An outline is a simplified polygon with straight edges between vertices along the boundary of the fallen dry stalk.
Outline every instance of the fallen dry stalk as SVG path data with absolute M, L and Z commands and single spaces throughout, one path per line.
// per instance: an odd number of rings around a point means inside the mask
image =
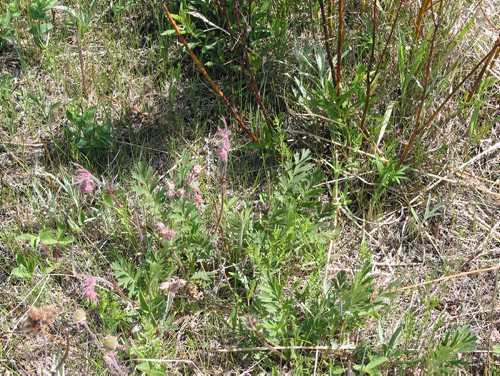
M 208 73 L 202 64 L 194 53 L 189 47 L 187 42 L 177 25 L 168 7 L 166 2 L 163 3 L 163 8 L 179 39 L 192 59 L 199 70 L 208 82 L 214 91 L 219 97 L 227 108 L 231 114 L 236 120 L 244 131 L 249 135 L 253 142 L 258 142 L 258 139 L 252 131 L 248 127 L 243 120 L 239 116 L 235 107 L 224 94 L 218 86 L 213 80 Z
M 341 346 L 272 346 L 272 349 L 268 347 L 262 346 L 258 347 L 236 348 L 212 349 L 209 350 L 210 352 L 225 353 L 252 352 L 261 351 L 293 350 L 301 350 L 324 351 L 351 351 L 357 348 L 355 345 L 343 345 Z
M 398 293 L 409 290 L 428 285 L 448 280 L 469 275 L 484 273 L 500 269 L 500 263 L 496 265 L 488 268 L 477 269 L 470 271 L 458 273 L 448 276 L 443 277 L 436 279 L 431 280 L 420 283 L 407 286 L 401 288 L 386 292 L 384 293 L 387 294 Z

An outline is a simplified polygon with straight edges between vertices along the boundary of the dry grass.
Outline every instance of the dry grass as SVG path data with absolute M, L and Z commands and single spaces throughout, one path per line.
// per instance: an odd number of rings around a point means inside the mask
M 16 253 L 29 249 L 28 243 L 22 245 L 14 238 L 19 234 L 37 231 L 51 214 L 52 203 L 62 196 L 50 175 L 70 176 L 72 172 L 65 160 L 68 156 L 55 158 L 58 152 L 49 140 L 68 124 L 61 108 L 50 125 L 42 124 L 35 109 L 19 106 L 11 112 L 0 106 L 0 118 L 5 122 L 0 127 L 0 305 L 0 368 L 22 374 L 46 374 L 56 367 L 65 348 L 67 325 L 71 328 L 69 353 L 64 365 L 68 374 L 102 374 L 106 368 L 90 338 L 70 324 L 73 311 L 82 305 L 79 281 L 70 275 L 90 274 L 113 280 L 104 249 L 107 241 L 98 230 L 80 233 L 68 253 L 42 246 L 38 249 L 41 258 L 54 257 L 59 264 L 54 276 L 35 269 L 32 280 L 23 280 L 11 275 Z M 470 153 L 473 162 L 463 167 L 464 134 L 468 127 L 470 113 L 454 111 L 460 104 L 454 103 L 437 118 L 437 124 L 424 135 L 420 149 L 431 155 L 446 142 L 448 146 L 437 160 L 427 159 L 425 163 L 409 173 L 413 179 L 393 189 L 394 202 L 369 221 L 341 211 L 336 219 L 338 237 L 333 240 L 326 272 L 333 277 L 341 269 L 353 275 L 362 266 L 361 244 L 366 244 L 366 252 L 373 256 L 373 272 L 380 287 L 398 278 L 404 287 L 465 270 L 482 269 L 499 265 L 500 252 L 500 180 L 498 167 L 500 163 L 498 126 L 494 126 Z M 124 30 L 119 28 L 114 35 L 106 24 L 98 18 L 95 31 L 86 34 L 82 45 L 88 84 L 87 104 L 100 104 L 98 118 L 104 118 L 107 110 L 116 124 L 126 123 L 119 141 L 121 152 L 147 153 L 157 166 L 167 165 L 176 155 L 165 155 L 165 143 L 177 152 L 182 146 L 203 151 L 202 132 L 195 114 L 202 109 L 212 111 L 215 106 L 208 98 L 191 99 L 187 83 L 181 83 L 151 62 L 160 46 L 154 43 L 150 47 L 133 46 L 124 38 L 117 38 Z M 459 277 L 403 292 L 379 322 L 390 334 L 412 313 L 416 327 L 421 326 L 420 338 L 436 337 L 460 325 L 469 324 L 479 340 L 468 375 L 479 372 L 488 358 L 488 350 L 500 341 L 498 332 L 499 308 L 495 301 L 497 271 Z M 176 330 L 161 340 L 171 345 L 172 353 L 154 361 L 167 363 L 169 374 L 221 374 L 225 372 L 257 372 L 265 367 L 243 354 L 221 354 L 212 349 L 237 347 L 237 335 L 208 312 L 214 310 L 228 318 L 229 308 L 210 300 L 215 291 L 201 291 L 208 299 L 191 313 L 176 319 Z M 60 102 L 64 108 L 75 101 L 81 80 L 76 43 L 72 36 L 52 46 L 44 57 L 39 55 L 27 36 L 23 36 L 23 62 L 14 50 L 8 49 L 0 55 L 0 74 L 13 73 L 12 87 L 35 93 L 42 86 L 49 103 Z M 461 73 L 484 55 L 497 34 L 498 16 L 494 1 L 482 1 L 472 30 L 457 52 L 463 57 Z M 376 337 L 378 321 L 372 320 L 363 333 L 353 333 L 350 343 L 356 345 L 362 339 Z M 439 214 L 422 223 L 428 199 L 431 206 L 442 205 Z M 498 106 L 493 98 L 481 111 L 498 117 Z M 36 315 L 38 307 L 52 306 L 42 318 Z M 20 104 L 22 100 L 19 89 L 9 101 Z M 498 62 L 488 74 L 500 78 Z M 141 356 L 131 355 L 122 361 L 124 366 Z M 118 166 L 112 166 L 111 175 L 125 173 Z M 132 27 L 133 20 L 123 20 L 120 28 Z M 185 119 L 194 126 L 188 130 L 181 129 Z M 285 373 L 289 365 L 284 362 L 278 366 Z M 408 338 L 408 343 L 419 343 L 419 338 Z M 433 323 L 443 322 L 435 333 Z M 100 324 L 96 311 L 91 318 Z M 480 159 L 473 157 L 487 151 Z M 207 309 L 202 305 L 215 303 Z M 193 85 L 203 85 L 194 79 Z M 57 13 L 56 23 L 62 22 Z M 425 349 L 411 349 L 418 353 Z

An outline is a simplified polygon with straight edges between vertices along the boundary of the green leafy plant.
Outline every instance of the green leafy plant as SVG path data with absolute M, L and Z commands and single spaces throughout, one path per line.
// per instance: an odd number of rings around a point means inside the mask
M 465 364 L 463 361 L 458 358 L 459 354 L 466 353 L 473 351 L 475 347 L 477 338 L 467 325 L 457 329 L 453 332 L 447 332 L 437 346 L 431 349 L 426 357 L 425 357 L 426 369 L 429 374 L 434 375 L 446 373 L 452 373 L 456 368 Z
M 28 9 L 29 21 L 31 27 L 29 31 L 32 35 L 34 39 L 35 43 L 38 47 L 45 47 L 46 42 L 47 44 L 46 38 L 54 26 L 49 20 L 48 12 L 54 9 L 57 2 L 57 0 L 35 0 L 30 3 Z
M 20 17 L 19 7 L 17 2 L 9 2 L 6 6 L 5 10 L 0 9 L 0 51 L 9 43 L 13 42 L 15 35 L 15 29 L 13 24 L 16 19 Z
M 59 224 L 56 230 L 51 229 L 47 229 L 41 230 L 36 234 L 30 233 L 20 235 L 16 238 L 19 240 L 25 240 L 29 241 L 34 250 L 39 244 L 46 245 L 66 245 L 71 244 L 74 240 L 72 236 L 66 234 L 66 226 Z
M 105 120 L 100 124 L 96 119 L 97 107 L 91 107 L 81 112 L 75 109 L 68 109 L 66 115 L 72 126 L 64 129 L 65 135 L 68 141 L 75 145 L 77 149 L 85 153 L 89 154 L 102 152 L 113 147 L 114 145 L 114 137 L 112 131 L 110 120 Z

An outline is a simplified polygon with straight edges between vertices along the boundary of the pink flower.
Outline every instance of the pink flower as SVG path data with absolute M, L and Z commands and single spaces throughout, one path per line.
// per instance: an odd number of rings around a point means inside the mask
M 216 137 L 218 138 L 217 145 L 218 143 L 218 148 L 217 155 L 223 162 L 227 162 L 228 157 L 231 145 L 230 144 L 229 137 L 231 133 L 227 128 L 219 128 Z
M 175 296 L 177 292 L 181 289 L 186 286 L 187 282 L 186 280 L 177 278 L 173 280 L 164 282 L 160 284 L 159 289 L 162 290 L 169 290 L 172 295 Z
M 75 166 L 78 167 L 76 171 L 76 182 L 80 187 L 80 191 L 84 194 L 90 194 L 94 191 L 97 186 L 98 180 L 87 170 L 78 164 L 74 163 Z
M 180 198 L 184 197 L 185 193 L 185 190 L 181 188 L 182 189 L 178 189 L 175 193 L 175 196 Z
M 200 165 L 199 164 L 195 164 L 192 171 L 195 175 L 199 175 L 202 169 Z
M 84 299 L 89 299 L 90 303 L 96 302 L 100 299 L 98 295 L 95 291 L 95 287 L 97 280 L 97 278 L 89 275 L 90 276 L 86 276 L 83 282 L 84 285 L 83 296 Z
M 157 222 L 156 227 L 159 232 L 165 240 L 169 241 L 172 240 L 176 233 L 175 231 L 168 228 L 167 228 L 163 222 Z
M 202 196 L 199 192 L 196 192 L 194 195 L 193 200 L 195 204 L 199 207 L 201 207 L 203 205 L 203 201 Z
M 201 165 L 200 167 L 197 163 L 193 168 L 192 170 L 187 177 L 185 181 L 185 184 L 190 187 L 193 188 L 195 188 L 195 186 L 199 177 L 199 175 L 201 171 Z
M 175 184 L 171 182 L 167 182 L 166 185 L 168 190 L 167 192 L 167 196 L 170 197 L 174 197 L 176 192 L 175 191 Z
M 228 151 L 225 149 L 219 149 L 217 152 L 217 154 L 218 158 L 225 162 L 226 160 L 227 162 L 228 155 Z

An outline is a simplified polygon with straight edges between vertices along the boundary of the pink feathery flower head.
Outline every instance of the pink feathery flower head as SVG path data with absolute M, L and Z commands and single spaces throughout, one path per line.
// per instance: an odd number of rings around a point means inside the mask
M 228 158 L 228 150 L 224 149 L 219 149 L 217 152 L 217 154 L 218 158 L 225 162 Z
M 218 146 L 217 156 L 224 162 L 227 162 L 231 145 L 229 139 L 231 132 L 226 128 L 219 128 L 216 135 L 218 140 L 217 142 Z
M 199 175 L 200 174 L 202 169 L 200 165 L 199 164 L 195 164 L 192 171 L 195 175 Z
M 201 166 L 197 164 L 195 165 L 194 165 L 191 171 L 187 177 L 185 181 L 185 184 L 190 187 L 193 188 L 195 188 L 197 182 L 201 171 Z
M 158 231 L 164 239 L 168 241 L 172 240 L 176 233 L 174 230 L 167 228 L 163 222 L 157 222 L 156 225 L 156 227 Z
M 90 172 L 80 165 L 73 163 L 77 167 L 76 174 L 76 184 L 79 184 L 80 190 L 83 194 L 92 194 L 96 187 L 97 187 L 98 179 L 93 176 Z
M 170 197 L 174 197 L 176 192 L 175 189 L 175 184 L 169 181 L 168 180 L 166 184 L 167 188 L 167 196 Z
M 161 283 L 159 287 L 160 290 L 167 290 L 174 296 L 175 296 L 177 292 L 186 286 L 187 282 L 186 280 L 177 278 L 172 280 Z
M 190 173 L 186 178 L 185 183 L 187 186 L 192 187 L 195 185 L 196 180 L 196 176 L 192 173 Z
M 203 204 L 203 199 L 201 193 L 197 192 L 194 195 L 193 200 L 195 204 L 199 207 L 201 207 Z
M 86 276 L 83 282 L 84 286 L 83 291 L 83 298 L 85 299 L 89 299 L 90 303 L 96 302 L 100 299 L 98 295 L 95 291 L 96 281 L 97 283 L 97 278 L 93 276 L 87 275 L 89 276 Z
M 181 188 L 179 189 L 175 192 L 175 196 L 180 198 L 184 197 L 185 193 L 185 190 Z

